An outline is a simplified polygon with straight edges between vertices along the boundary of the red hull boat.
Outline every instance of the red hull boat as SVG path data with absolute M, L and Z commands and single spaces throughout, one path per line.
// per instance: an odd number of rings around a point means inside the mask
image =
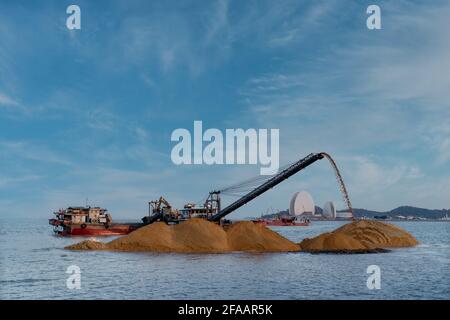
M 300 220 L 296 220 L 296 218 L 294 217 L 281 217 L 283 218 L 269 219 L 263 219 L 251 220 L 255 223 L 262 224 L 268 226 L 307 226 L 311 223 L 309 219 Z
M 54 226 L 54 232 L 59 235 L 64 236 L 104 236 L 125 235 L 137 229 L 143 225 L 139 223 L 126 223 L 122 224 L 116 223 L 112 223 L 112 218 L 106 211 L 108 210 L 97 207 L 69 207 L 69 208 L 55 212 L 56 218 L 49 219 L 49 224 Z

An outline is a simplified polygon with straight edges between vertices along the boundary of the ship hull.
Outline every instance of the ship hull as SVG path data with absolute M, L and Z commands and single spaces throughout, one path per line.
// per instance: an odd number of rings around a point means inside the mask
M 275 220 L 254 220 L 253 222 L 267 226 L 308 226 L 310 223 L 306 221 L 304 222 L 289 221 Z
M 86 228 L 82 228 L 78 226 L 71 226 L 68 235 L 79 236 L 105 236 L 122 235 L 126 235 L 138 228 L 130 225 L 115 225 L 108 228 L 104 226 L 86 226 Z
M 62 224 L 56 221 L 51 221 L 55 219 L 51 219 L 49 222 L 50 224 L 55 226 L 55 233 L 62 236 L 105 236 L 126 235 L 142 226 L 141 224 L 112 224 L 108 226 L 101 224 Z

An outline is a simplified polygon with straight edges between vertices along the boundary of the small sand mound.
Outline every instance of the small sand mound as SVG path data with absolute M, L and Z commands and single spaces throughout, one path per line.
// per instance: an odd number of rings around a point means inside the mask
M 65 247 L 65 249 L 76 250 L 100 250 L 107 249 L 107 248 L 106 244 L 101 242 L 90 240 L 85 240 L 85 241 Z
M 191 219 L 180 224 L 171 226 L 162 222 L 158 222 L 141 228 L 125 236 L 116 239 L 108 243 L 103 243 L 92 241 L 84 241 L 78 244 L 66 247 L 66 249 L 79 250 L 98 250 L 135 251 L 168 252 L 191 253 L 218 253 L 236 251 L 278 252 L 299 251 L 299 246 L 264 226 L 248 221 L 236 223 L 229 227 L 227 231 L 218 225 L 203 219 Z
M 328 232 L 311 239 L 304 239 L 300 244 L 302 250 L 307 251 L 315 252 L 322 251 L 332 251 L 355 250 L 364 250 L 369 249 L 359 241 L 348 235 L 344 234 L 337 234 Z
M 417 245 L 418 241 L 410 234 L 404 230 L 394 225 L 376 221 L 356 221 L 345 225 L 331 232 L 322 234 L 312 239 L 304 239 L 299 245 L 303 251 L 312 252 L 379 252 L 381 248 L 408 247 Z
M 277 233 L 260 224 L 256 224 L 250 221 L 242 221 L 235 224 L 232 224 L 227 231 L 228 243 L 231 250 L 236 251 L 263 251 L 268 252 L 291 251 L 299 251 L 299 246 L 296 244 L 283 237 Z

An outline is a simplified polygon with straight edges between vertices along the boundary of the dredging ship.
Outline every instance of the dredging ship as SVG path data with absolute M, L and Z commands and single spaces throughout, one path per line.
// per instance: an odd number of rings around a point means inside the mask
M 54 232 L 59 235 L 66 236 L 72 235 L 75 236 L 101 236 L 124 235 L 133 231 L 143 225 L 140 223 L 113 223 L 111 215 L 107 213 L 107 209 L 99 207 L 93 207 L 87 206 L 85 207 L 70 207 L 54 212 L 55 218 L 49 220 L 49 224 L 54 226 Z
M 162 221 L 168 224 L 177 224 L 192 218 L 202 218 L 223 225 L 232 223 L 224 217 L 231 213 L 279 184 L 293 175 L 309 166 L 315 162 L 324 158 L 328 159 L 334 169 L 342 193 L 349 212 L 353 213 L 350 201 L 343 180 L 333 159 L 326 153 L 313 153 L 289 165 L 282 171 L 268 178 L 264 183 L 259 184 L 262 178 L 257 177 L 227 188 L 210 192 L 203 205 L 198 207 L 194 204 L 187 204 L 180 210 L 175 209 L 162 197 L 149 203 L 149 214 L 142 218 L 142 223 L 119 224 L 112 223 L 112 219 L 105 209 L 98 207 L 71 207 L 55 212 L 56 219 L 50 219 L 49 223 L 54 226 L 55 233 L 62 235 L 120 235 L 129 233 L 141 227 L 158 221 Z M 269 226 L 304 226 L 309 224 L 309 219 L 300 220 L 296 217 L 290 217 L 270 220 L 256 220 L 255 223 L 262 223 Z M 255 188 L 224 208 L 221 207 L 221 194 L 232 193 L 246 189 L 255 183 L 260 185 Z

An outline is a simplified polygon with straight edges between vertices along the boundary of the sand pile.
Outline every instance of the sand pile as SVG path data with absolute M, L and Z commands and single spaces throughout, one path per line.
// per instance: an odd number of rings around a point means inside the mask
M 191 219 L 191 220 L 172 226 L 162 222 L 154 223 L 139 229 L 126 236 L 114 240 L 107 244 L 108 249 L 128 251 L 145 251 L 168 252 L 219 252 L 228 250 L 227 238 L 226 234 L 222 227 L 202 219 Z
M 311 239 L 304 239 L 299 245 L 302 251 L 313 252 L 374 252 L 379 251 L 384 248 L 403 247 L 408 247 L 417 245 L 418 241 L 410 234 L 404 230 L 394 225 L 376 221 L 356 221 L 345 225 L 331 232 L 325 233 Z
M 374 221 L 356 221 L 345 225 L 331 232 L 325 233 L 311 239 L 305 239 L 299 244 L 294 243 L 275 232 L 260 224 L 256 224 L 250 221 L 243 221 L 235 223 L 225 230 L 218 225 L 203 219 L 192 219 L 185 222 L 172 226 L 159 222 L 143 227 L 127 235 L 116 239 L 108 243 L 104 243 L 88 240 L 66 247 L 66 249 L 79 250 L 149 251 L 154 252 L 205 253 L 220 253 L 236 251 L 273 252 L 307 251 L 305 252 L 358 253 L 379 252 L 385 248 L 414 246 L 418 244 L 417 240 L 405 230 L 390 224 Z
M 241 221 L 230 226 L 227 231 L 228 243 L 230 250 L 235 251 L 263 251 L 267 252 L 290 251 L 299 251 L 299 246 L 263 225 L 254 223 L 250 221 Z
M 86 240 L 79 243 L 69 246 L 65 247 L 65 249 L 84 250 L 100 250 L 107 249 L 107 247 L 105 243 L 100 242 L 92 240 Z
M 155 223 L 141 228 L 133 232 L 126 236 L 116 239 L 108 243 L 102 243 L 88 240 L 83 242 L 66 247 L 66 249 L 79 250 L 106 250 L 129 251 L 172 252 L 189 253 L 218 253 L 236 251 L 280 252 L 295 251 L 299 251 L 298 245 L 284 238 L 275 232 L 262 225 L 255 224 L 250 221 L 237 222 L 229 227 L 226 231 L 221 227 L 214 223 L 201 219 L 192 219 L 177 225 L 170 226 L 162 222 Z

